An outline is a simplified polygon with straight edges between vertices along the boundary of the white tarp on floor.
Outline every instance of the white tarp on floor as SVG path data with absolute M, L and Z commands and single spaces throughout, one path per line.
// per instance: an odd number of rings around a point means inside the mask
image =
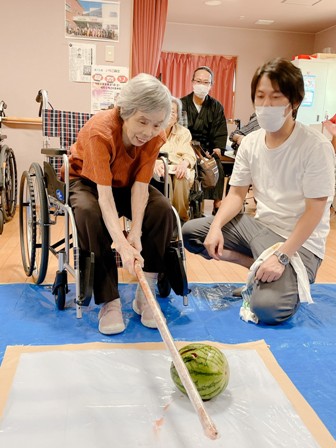
M 171 358 L 167 350 L 152 350 L 132 348 L 103 349 L 73 350 L 53 350 L 21 354 L 17 366 L 0 425 L 0 446 L 6 448 L 29 446 L 36 448 L 105 448 L 109 447 L 122 448 L 146 447 L 165 448 L 205 448 L 209 447 L 242 448 L 256 447 L 261 448 L 299 447 L 310 448 L 321 446 L 316 441 L 277 381 L 255 349 L 237 349 L 223 350 L 229 362 L 231 373 L 228 388 L 218 397 L 204 404 L 221 437 L 214 441 L 207 438 L 188 398 L 176 389 L 170 377 Z

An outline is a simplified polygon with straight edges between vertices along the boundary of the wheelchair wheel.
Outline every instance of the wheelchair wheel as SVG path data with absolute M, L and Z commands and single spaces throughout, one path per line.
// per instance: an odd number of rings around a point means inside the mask
M 32 181 L 34 193 L 34 199 L 36 219 L 36 235 L 35 258 L 35 262 L 33 267 L 32 276 L 33 279 L 36 284 L 41 284 L 44 280 L 47 272 L 49 253 L 49 215 L 48 204 L 41 166 L 37 163 L 32 163 L 29 170 L 29 174 Z
M 56 274 L 54 283 L 52 288 L 52 292 L 55 298 L 55 302 L 57 309 L 62 310 L 64 310 L 66 301 L 66 295 L 69 290 L 68 289 L 67 272 L 68 271 L 65 270 L 61 271 L 57 271 Z
M 36 214 L 34 192 L 33 184 L 30 176 L 28 172 L 24 171 L 21 178 L 19 196 L 19 213 L 20 235 L 20 242 L 22 262 L 25 273 L 28 277 L 32 275 L 35 262 L 36 244 Z
M 64 285 L 62 285 L 57 288 L 57 292 L 55 295 L 55 301 L 57 309 L 62 310 L 64 310 L 66 301 L 66 286 Z
M 2 208 L 5 222 L 10 221 L 13 217 L 15 213 L 16 209 L 17 201 L 17 170 L 15 157 L 12 149 L 5 145 L 2 148 L 0 156 L 0 161 L 1 171 L 0 178 L 1 200 Z

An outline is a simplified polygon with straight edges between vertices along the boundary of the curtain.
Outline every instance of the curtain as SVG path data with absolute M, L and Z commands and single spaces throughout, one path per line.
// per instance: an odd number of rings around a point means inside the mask
M 166 21 L 168 5 L 168 0 L 134 0 L 133 23 L 132 56 L 132 77 L 143 72 L 151 74 L 155 76 L 157 71 L 166 25 Z
M 234 118 L 234 98 L 235 76 L 237 61 L 237 57 L 231 56 L 209 55 L 203 55 L 167 52 L 162 52 L 160 58 L 156 76 L 161 76 L 161 81 L 169 88 L 173 95 L 179 98 L 187 94 L 192 92 L 192 85 L 191 81 L 194 70 L 200 66 L 208 66 L 214 73 L 214 84 L 209 94 L 220 101 L 224 108 L 226 119 Z

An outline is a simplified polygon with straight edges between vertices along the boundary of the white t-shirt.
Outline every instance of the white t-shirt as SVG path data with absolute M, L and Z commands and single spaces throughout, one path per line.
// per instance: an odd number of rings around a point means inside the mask
M 247 186 L 252 184 L 257 206 L 255 218 L 279 235 L 286 238 L 291 234 L 298 220 L 305 210 L 305 198 L 329 197 L 322 219 L 303 246 L 322 259 L 325 251 L 325 242 L 329 231 L 330 207 L 334 193 L 335 183 L 335 161 L 334 152 L 331 144 L 323 134 L 297 121 L 294 130 L 288 139 L 281 145 L 274 149 L 268 149 L 265 143 L 265 131 L 262 129 L 252 132 L 243 139 L 236 156 L 234 167 L 230 181 L 230 185 L 237 186 Z

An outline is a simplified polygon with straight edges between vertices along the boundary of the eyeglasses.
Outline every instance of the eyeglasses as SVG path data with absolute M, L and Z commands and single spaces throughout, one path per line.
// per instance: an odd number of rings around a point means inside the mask
M 211 83 L 211 81 L 204 81 L 201 79 L 193 79 L 193 82 L 196 84 L 203 84 L 205 86 L 209 86 Z
M 200 85 L 200 84 L 208 86 L 209 85 L 211 85 L 211 81 L 201 80 L 197 79 L 193 79 L 192 82 L 194 82 L 196 84 Z

